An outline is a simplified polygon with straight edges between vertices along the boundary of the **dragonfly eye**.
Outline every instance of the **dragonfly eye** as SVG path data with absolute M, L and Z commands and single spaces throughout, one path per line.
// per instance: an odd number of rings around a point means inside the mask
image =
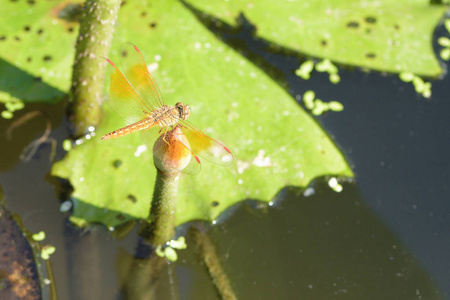
M 185 103 L 177 102 L 175 106 L 178 110 L 179 114 L 179 118 L 184 120 L 188 119 L 190 114 L 190 110 L 189 106 L 184 104 Z

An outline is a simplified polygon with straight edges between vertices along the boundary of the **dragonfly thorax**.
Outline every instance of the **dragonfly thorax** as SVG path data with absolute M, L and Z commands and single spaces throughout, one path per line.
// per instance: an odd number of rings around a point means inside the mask
M 189 105 L 187 105 L 181 102 L 179 102 L 175 104 L 175 108 L 177 109 L 179 114 L 179 118 L 185 120 L 189 118 L 190 114 L 190 109 Z

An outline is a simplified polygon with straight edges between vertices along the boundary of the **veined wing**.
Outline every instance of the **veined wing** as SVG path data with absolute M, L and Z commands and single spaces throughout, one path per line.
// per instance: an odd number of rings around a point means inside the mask
M 146 63 L 139 49 L 133 44 L 127 43 L 122 46 L 123 59 L 122 57 L 121 63 L 122 69 L 127 79 L 130 83 L 139 93 L 147 104 L 155 110 L 164 105 L 161 93 L 155 81 L 148 70 Z
M 153 111 L 152 107 L 147 104 L 137 90 L 132 86 L 130 84 L 122 73 L 112 61 L 108 59 L 106 59 L 109 65 L 106 80 L 109 87 L 109 93 L 106 100 L 110 107 L 129 124 L 134 123 L 143 119 L 147 116 L 146 113 L 150 113 Z
M 189 147 L 194 154 L 199 156 L 215 164 L 227 166 L 233 164 L 234 160 L 234 157 L 230 150 L 223 144 L 211 138 L 204 133 L 189 122 L 185 120 L 180 119 L 179 123 L 184 134 L 188 139 L 189 143 Z
M 159 130 L 161 130 L 161 128 L 160 127 L 156 125 L 146 130 L 142 130 L 141 133 L 141 137 L 144 142 L 147 146 L 148 149 L 153 152 L 155 150 L 154 147 L 155 142 L 160 135 Z
M 190 161 L 187 167 L 181 171 L 183 173 L 191 175 L 195 175 L 198 174 L 201 170 L 201 163 L 198 161 L 197 160 L 195 156 L 192 156 Z

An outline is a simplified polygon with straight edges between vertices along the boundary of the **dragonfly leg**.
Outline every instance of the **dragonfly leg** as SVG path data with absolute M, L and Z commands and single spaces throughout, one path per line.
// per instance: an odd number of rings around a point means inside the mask
M 163 139 L 166 144 L 170 146 L 170 145 L 166 140 L 166 134 L 168 130 L 168 126 L 166 127 L 165 128 Z

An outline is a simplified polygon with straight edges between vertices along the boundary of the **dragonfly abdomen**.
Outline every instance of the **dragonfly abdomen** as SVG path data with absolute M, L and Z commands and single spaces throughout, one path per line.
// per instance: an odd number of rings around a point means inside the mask
M 147 129 L 151 127 L 155 124 L 155 120 L 151 117 L 145 119 L 121 128 L 107 134 L 102 137 L 101 140 L 105 140 L 117 138 L 133 133 L 138 131 Z

